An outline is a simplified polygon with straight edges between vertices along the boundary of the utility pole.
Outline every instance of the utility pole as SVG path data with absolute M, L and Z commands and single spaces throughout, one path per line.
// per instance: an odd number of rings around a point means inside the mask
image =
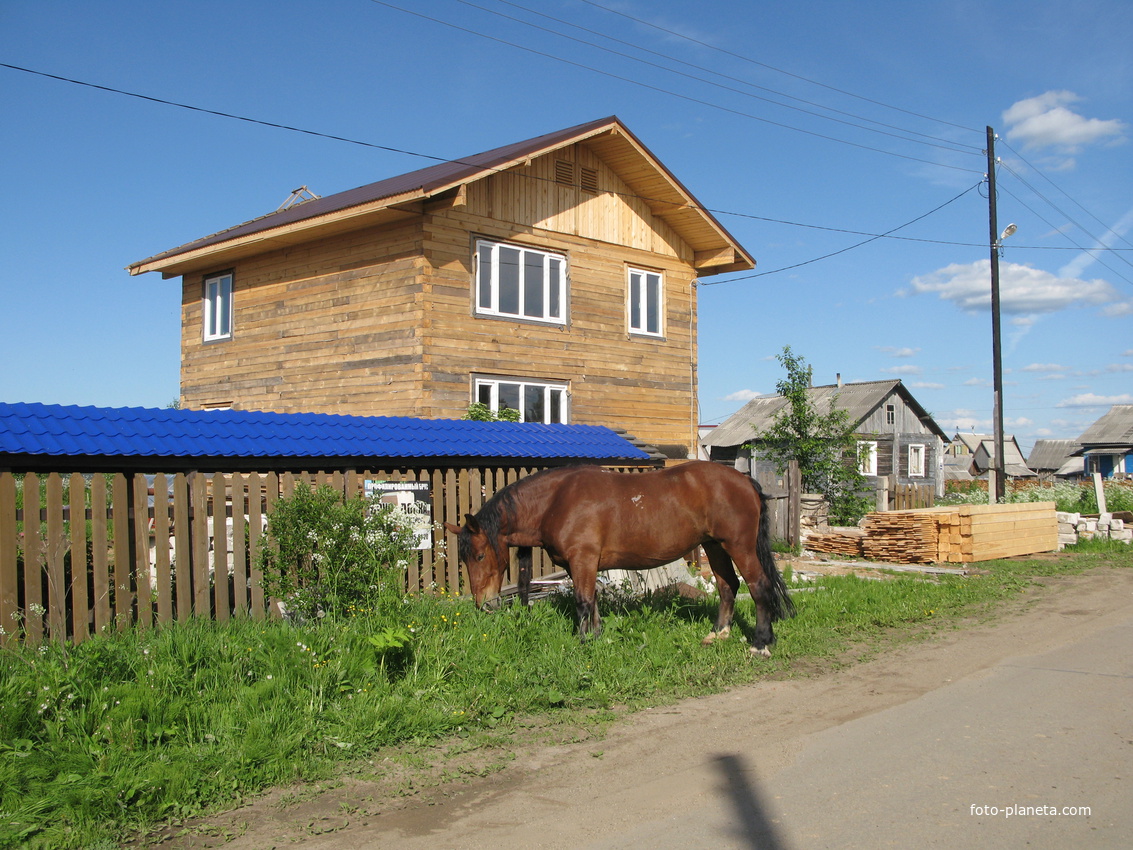
M 1003 499 L 1005 494 L 1005 478 L 1003 416 L 1003 390 L 1001 344 L 999 266 L 1000 239 L 997 221 L 994 139 L 995 135 L 992 126 L 987 126 L 987 176 L 988 182 L 991 284 L 992 338 L 993 352 L 993 386 L 994 400 L 993 409 L 994 431 L 994 497 L 992 501 L 997 503 Z

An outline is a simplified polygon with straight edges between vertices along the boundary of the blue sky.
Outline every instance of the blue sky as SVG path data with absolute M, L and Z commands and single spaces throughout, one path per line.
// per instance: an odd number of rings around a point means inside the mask
M 674 0 L 327 0 L 323 2 L 0 2 L 0 63 L 309 132 L 278 129 L 0 67 L 2 174 L 0 400 L 115 406 L 164 406 L 178 396 L 178 285 L 155 274 L 130 277 L 125 265 L 275 209 L 301 184 L 322 196 L 422 167 L 608 115 L 619 116 L 758 260 L 757 274 L 710 277 L 700 289 L 700 403 L 703 422 L 718 422 L 784 377 L 775 356 L 787 344 L 814 367 L 815 383 L 901 378 L 946 431 L 991 431 L 992 368 L 985 126 L 997 130 L 999 227 L 1016 224 L 1001 257 L 1005 423 L 1027 451 L 1037 438 L 1075 438 L 1114 403 L 1133 403 L 1133 5 L 1126 0 L 934 2 L 678 2 Z

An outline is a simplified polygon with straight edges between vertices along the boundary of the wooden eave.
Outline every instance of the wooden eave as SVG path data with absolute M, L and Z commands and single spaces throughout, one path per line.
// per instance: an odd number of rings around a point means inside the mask
M 263 227 L 254 221 L 232 228 L 234 235 L 225 239 L 224 231 L 127 266 L 131 276 L 157 271 L 165 278 L 227 266 L 241 258 L 349 231 L 408 220 L 423 213 L 426 200 L 453 192 L 459 204 L 465 185 L 495 173 L 530 164 L 533 159 L 574 144 L 584 143 L 640 197 L 655 216 L 666 222 L 692 248 L 697 276 L 755 268 L 755 260 L 647 149 L 614 117 L 535 139 L 500 149 L 498 159 L 490 152 L 450 164 L 441 171 L 423 170 L 421 184 L 389 195 L 351 204 L 307 217 L 290 215 L 286 222 L 272 226 L 268 221 L 273 215 L 265 216 Z

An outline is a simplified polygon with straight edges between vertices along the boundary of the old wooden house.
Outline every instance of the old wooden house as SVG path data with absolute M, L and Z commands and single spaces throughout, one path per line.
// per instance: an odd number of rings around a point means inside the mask
M 931 485 L 939 495 L 943 490 L 942 460 L 947 436 L 899 379 L 828 385 L 809 388 L 810 400 L 819 412 L 826 412 L 832 405 L 847 412 L 858 445 L 862 474 L 879 489 L 904 484 Z M 758 435 L 769 427 L 788 402 L 782 395 L 768 395 L 755 398 L 704 437 L 702 443 L 710 459 L 749 467 L 761 459 Z
M 132 264 L 128 271 L 180 278 L 182 292 L 181 401 L 183 407 L 459 418 L 473 401 L 519 411 L 523 421 L 604 425 L 623 429 L 675 458 L 694 456 L 697 436 L 697 278 L 754 267 L 754 260 L 648 149 L 614 116 L 321 198 L 312 198 Z

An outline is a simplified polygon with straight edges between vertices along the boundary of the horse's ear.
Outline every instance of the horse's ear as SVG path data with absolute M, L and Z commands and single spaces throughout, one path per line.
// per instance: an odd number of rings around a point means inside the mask
M 466 526 L 470 532 L 477 535 L 480 531 L 480 526 L 475 516 L 469 513 L 465 515 L 466 521 Z
M 452 534 L 459 535 L 461 531 L 460 527 L 456 525 L 449 522 L 445 522 L 444 525 L 446 529 Z

